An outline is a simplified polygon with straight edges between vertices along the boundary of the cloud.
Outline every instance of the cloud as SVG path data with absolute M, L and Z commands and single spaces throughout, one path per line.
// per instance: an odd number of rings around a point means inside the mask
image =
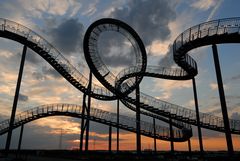
M 45 78 L 47 77 L 40 72 L 33 72 L 32 75 L 33 78 L 40 81 L 47 79 Z
M 194 1 L 191 5 L 191 7 L 193 7 L 197 9 L 202 10 L 204 11 L 209 9 L 214 6 L 215 6 L 218 0 L 198 0 Z
M 217 83 L 212 83 L 209 85 L 212 90 L 214 90 L 218 89 L 218 87 Z
M 218 0 L 216 3 L 218 4 L 215 4 L 215 6 L 208 17 L 207 21 L 211 20 L 217 11 L 220 7 L 223 2 L 223 0 Z
M 13 55 L 13 53 L 7 50 L 4 50 L 0 49 L 0 57 L 3 58 L 7 58 L 7 59 L 12 57 Z
M 64 53 L 62 54 L 68 55 L 74 52 L 78 52 L 82 51 L 82 46 L 83 36 L 84 32 L 82 23 L 81 23 L 76 19 L 71 19 L 73 18 L 66 20 L 65 20 L 60 24 L 56 27 L 53 27 L 46 31 L 48 35 L 52 38 L 52 44 L 58 49 Z
M 18 0 L 25 11 L 26 12 L 33 13 L 30 15 L 36 17 L 34 18 L 38 18 L 42 19 L 45 16 L 60 16 L 67 15 L 71 17 L 76 15 L 79 10 L 81 7 L 82 6 L 81 3 L 73 0 L 58 0 L 60 1 L 50 0 L 35 1 L 27 0 Z
M 230 118 L 236 120 L 240 120 L 240 113 L 236 112 L 232 113 L 232 114 Z
M 143 0 L 135 0 L 131 1 L 128 1 L 127 4 L 121 5 L 121 7 L 113 7 L 109 9 L 107 13 L 104 13 L 104 15 L 118 19 L 119 19 L 127 23 L 139 34 L 148 50 L 149 54 L 158 55 L 160 54 L 163 55 L 168 51 L 168 42 L 164 42 L 171 36 L 171 31 L 169 26 L 170 22 L 175 21 L 176 15 L 174 5 L 175 1 L 170 2 L 166 0 L 158 1 L 151 0 L 147 1 Z M 116 33 L 113 38 L 105 37 L 105 39 L 101 40 L 100 43 L 105 44 L 105 47 L 101 48 L 103 54 L 102 55 L 104 62 L 108 62 L 109 66 L 115 67 L 131 65 L 133 64 L 134 56 L 132 50 L 126 49 L 126 41 L 117 39 Z M 116 51 L 121 54 L 112 54 Z
M 169 42 L 167 41 L 162 41 L 164 42 L 157 40 L 155 41 L 153 41 L 149 48 L 149 52 L 150 54 L 158 56 L 165 55 L 168 53 L 169 49 Z
M 194 99 L 190 100 L 186 103 L 186 105 L 185 106 L 190 108 L 191 109 L 195 109 L 195 103 Z
M 160 96 L 156 97 L 158 99 L 163 100 L 167 100 L 171 98 L 172 94 L 170 91 L 166 91 L 162 92 Z
M 37 53 L 36 53 L 32 50 L 29 48 L 27 49 L 26 60 L 27 62 L 31 62 L 29 63 L 40 65 L 38 64 L 44 61 L 42 57 L 39 57 Z
M 162 93 L 161 91 L 162 95 L 160 96 L 158 96 L 158 98 L 163 99 L 167 99 L 171 98 L 172 94 L 173 89 L 174 90 L 178 90 L 187 88 L 191 88 L 192 87 L 192 83 L 191 80 L 183 81 L 164 80 L 155 79 L 155 85 L 154 83 L 155 88 L 153 89 L 161 89 Z
M 240 75 L 234 75 L 236 76 L 232 76 L 230 79 L 230 81 L 235 81 L 240 79 Z
M 23 94 L 19 93 L 19 101 L 26 102 L 28 101 L 28 96 Z
M 98 41 L 98 53 L 105 64 L 111 67 L 130 66 L 132 66 L 134 63 L 135 58 L 134 49 L 131 45 L 129 41 L 123 36 L 117 33 L 113 32 L 105 32 L 107 33 L 102 33 Z
M 82 15 L 86 16 L 90 16 L 94 14 L 97 10 L 97 5 L 99 2 L 99 0 L 95 0 L 93 3 L 89 3 L 89 4 L 85 11 L 83 11 Z
M 63 78 L 55 69 L 51 67 L 43 66 L 42 69 L 42 74 L 40 73 L 35 75 L 39 78 L 43 78 L 48 76 L 52 76 L 52 77 L 60 79 Z
M 191 80 L 181 81 L 165 80 L 156 80 L 156 86 L 161 88 L 170 90 L 177 89 L 190 88 L 192 87 L 192 83 Z
M 171 43 L 168 47 L 168 51 L 164 56 L 164 57 L 159 60 L 158 64 L 163 67 L 171 67 L 175 64 L 177 63 L 174 62 L 173 55 L 173 51 Z
M 217 90 L 218 88 L 218 84 L 216 83 L 210 83 L 209 85 L 212 90 Z M 228 88 L 227 85 L 223 85 L 223 86 L 226 90 Z
M 130 1 L 124 6 L 120 8 L 115 8 L 112 12 L 111 11 L 109 16 L 125 21 L 127 23 L 135 29 L 141 37 L 146 46 L 151 44 L 153 41 L 158 40 L 165 40 L 169 38 L 170 32 L 169 26 L 168 26 L 171 21 L 175 20 L 176 16 L 175 10 L 173 4 L 167 0 L 163 0 L 159 1 L 151 0 L 146 1 L 142 0 L 133 0 L 131 1 Z

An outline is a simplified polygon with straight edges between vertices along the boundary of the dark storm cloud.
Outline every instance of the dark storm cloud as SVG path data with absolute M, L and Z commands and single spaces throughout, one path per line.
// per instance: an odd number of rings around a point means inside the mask
M 47 31 L 46 31 L 48 35 L 52 37 L 53 43 L 53 45 L 57 45 L 55 47 L 66 54 L 69 54 L 73 52 L 77 52 L 77 51 L 82 49 L 82 44 L 83 36 L 84 32 L 82 23 L 81 23 L 76 19 L 69 19 L 65 21 L 62 21 L 62 23 L 56 27 L 53 27 Z
M 19 101 L 26 102 L 28 101 L 28 96 L 20 93 L 19 96 Z
M 115 9 L 110 15 L 112 17 L 117 18 L 126 22 L 135 29 L 140 36 L 143 40 L 146 46 L 147 45 L 151 44 L 152 41 L 157 40 L 165 40 L 169 37 L 170 33 L 170 30 L 168 26 L 169 22 L 175 20 L 176 16 L 176 12 L 174 11 L 174 7 L 169 0 L 130 0 L 127 5 L 123 7 Z

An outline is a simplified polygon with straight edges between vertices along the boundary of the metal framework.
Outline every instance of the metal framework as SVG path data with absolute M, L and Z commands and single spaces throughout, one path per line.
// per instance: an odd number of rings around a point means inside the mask
M 0 19 L 0 37 L 8 38 L 23 44 L 25 48 L 30 48 L 38 54 L 44 59 L 70 83 L 76 88 L 84 93 L 84 98 L 83 109 L 75 105 L 65 105 L 63 104 L 49 105 L 38 107 L 24 113 L 24 118 L 18 117 L 14 119 L 17 102 L 14 100 L 12 116 L 10 120 L 0 123 L 0 134 L 8 132 L 8 137 L 5 150 L 9 149 L 11 138 L 11 130 L 33 120 L 43 117 L 55 115 L 66 115 L 82 118 L 82 126 L 89 124 L 89 120 L 96 121 L 114 127 L 119 128 L 137 133 L 137 148 L 139 153 L 141 150 L 141 142 L 140 135 L 171 141 L 187 141 L 192 135 L 191 124 L 195 126 L 225 133 L 228 145 L 229 154 L 233 153 L 231 134 L 240 134 L 240 120 L 234 120 L 228 119 L 226 105 L 224 105 L 225 96 L 222 87 L 220 65 L 216 65 L 216 71 L 223 114 L 223 118 L 210 114 L 198 112 L 197 101 L 197 97 L 195 96 L 196 110 L 192 110 L 160 100 L 139 91 L 139 86 L 144 76 L 166 79 L 177 80 L 184 80 L 193 79 L 194 93 L 196 96 L 195 82 L 194 77 L 198 74 L 197 63 L 187 54 L 190 50 L 207 45 L 213 45 L 213 52 L 215 59 L 217 56 L 217 49 L 215 44 L 226 43 L 240 43 L 240 18 L 221 19 L 204 23 L 191 27 L 178 36 L 173 44 L 173 53 L 174 59 L 180 68 L 169 68 L 154 66 L 147 66 L 147 58 L 145 48 L 139 36 L 130 26 L 123 22 L 115 19 L 106 18 L 97 21 L 90 25 L 86 32 L 84 39 L 84 53 L 91 72 L 102 83 L 104 87 L 92 83 L 91 77 L 88 79 L 82 74 L 55 48 L 42 37 L 28 28 L 10 20 Z M 115 76 L 102 61 L 98 52 L 98 44 L 100 33 L 111 31 L 121 34 L 126 37 L 134 49 L 134 53 L 136 57 L 136 65 L 125 69 Z M 133 119 L 119 115 L 119 101 L 118 106 L 117 115 L 91 107 L 91 98 L 102 100 L 119 100 L 128 108 L 136 112 L 138 119 Z M 172 126 L 175 126 L 179 130 L 169 130 L 169 128 L 163 128 L 151 123 L 140 121 L 140 114 L 149 116 L 154 119 L 158 119 L 168 123 Z M 83 137 L 84 129 L 82 130 L 80 139 L 82 143 Z M 21 81 L 18 81 L 19 86 L 15 91 L 19 90 Z M 86 96 L 88 96 L 88 104 L 86 107 Z M 117 150 L 119 150 L 119 135 L 117 146 Z M 69 109 L 70 107 L 76 111 L 74 112 Z M 135 95 L 133 90 L 138 90 Z M 81 142 L 80 151 L 83 146 Z M 85 147 L 87 150 L 87 140 Z M 88 110 L 84 109 L 88 106 Z M 21 72 L 18 77 L 21 77 Z
M 88 118 L 86 115 L 82 115 L 82 106 L 71 104 L 50 104 L 48 105 L 44 105 L 36 107 L 20 113 L 16 115 L 14 123 L 12 128 L 14 129 L 23 125 L 29 122 L 42 118 L 52 116 L 68 116 L 78 118 L 84 117 L 86 119 Z M 122 115 L 119 115 L 119 124 L 117 124 L 117 116 L 115 113 L 111 113 L 107 111 L 101 110 L 97 108 L 92 107 L 90 113 L 89 120 L 103 124 L 113 127 L 118 127 L 121 129 L 126 130 L 132 132 L 136 132 L 136 122 L 135 118 Z M 154 128 L 151 122 L 141 121 L 141 129 L 140 133 L 142 135 L 163 140 L 169 141 L 170 137 L 169 128 L 155 124 L 156 135 L 154 135 Z M 173 131 L 174 137 L 174 141 L 179 142 L 185 141 L 188 139 L 185 133 L 180 130 L 176 129 Z M 0 135 L 6 134 L 9 130 L 9 119 L 4 121 L 0 122 Z

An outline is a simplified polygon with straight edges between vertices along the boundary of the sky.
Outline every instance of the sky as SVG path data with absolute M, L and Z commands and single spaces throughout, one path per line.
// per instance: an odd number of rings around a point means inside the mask
M 171 55 L 171 46 L 177 36 L 190 27 L 206 21 L 231 17 L 240 17 L 239 4 L 238 0 L 122 0 L 37 0 L 0 0 L 0 17 L 14 21 L 26 26 L 42 36 L 55 47 L 82 73 L 87 77 L 89 70 L 84 57 L 82 46 L 84 34 L 89 25 L 98 19 L 108 17 L 119 19 L 127 23 L 136 30 L 145 45 L 148 57 L 148 65 L 170 66 L 174 64 Z M 63 103 L 82 104 L 82 93 L 76 89 L 64 79 L 44 60 L 28 48 L 18 105 L 17 113 L 39 105 L 54 103 Z M 79 147 L 80 119 L 65 117 L 48 117 L 27 124 L 24 131 L 22 147 L 26 149 L 58 149 L 61 132 L 63 132 L 61 149 L 74 149 Z M 0 121 L 9 119 L 11 110 L 23 45 L 0 37 Z M 190 51 L 190 55 L 195 59 L 198 64 L 199 73 L 196 77 L 200 112 L 211 113 L 217 116 L 222 116 L 218 94 L 216 78 L 212 55 L 211 46 L 207 46 Z M 240 120 L 240 105 L 239 101 L 240 95 L 240 74 L 238 70 L 240 66 L 238 53 L 240 49 L 239 44 L 225 44 L 218 47 L 229 117 Z M 149 78 L 144 78 L 140 86 L 140 90 L 157 98 L 192 109 L 194 108 L 192 85 L 191 81 L 177 81 Z M 90 149 L 108 149 L 108 127 L 91 121 L 90 128 Z M 221 133 L 202 129 L 204 150 L 227 150 L 225 136 Z M 102 55 L 104 62 L 116 73 L 129 64 L 129 57 L 112 52 L 119 48 Z M 135 150 L 135 134 L 120 130 L 120 150 Z M 105 102 L 92 99 L 92 106 L 112 112 L 116 112 L 116 101 Z M 153 139 L 142 136 L 142 149 L 153 148 Z M 170 142 L 158 140 L 157 144 L 158 150 L 170 150 Z M 191 140 L 193 150 L 199 150 L 196 127 L 193 127 L 194 135 Z M 188 150 L 187 142 L 175 143 L 175 150 Z M 12 148 L 16 147 L 18 141 L 19 129 L 13 131 Z M 124 115 L 133 116 L 135 114 L 121 104 L 120 113 Z M 232 135 L 235 150 L 240 150 L 239 136 Z M 0 148 L 4 148 L 6 135 L 0 137 Z M 116 148 L 116 130 L 113 128 L 113 149 Z M 117 46 L 117 40 L 112 44 Z M 94 83 L 98 83 L 95 78 Z M 162 124 L 159 120 L 157 123 Z

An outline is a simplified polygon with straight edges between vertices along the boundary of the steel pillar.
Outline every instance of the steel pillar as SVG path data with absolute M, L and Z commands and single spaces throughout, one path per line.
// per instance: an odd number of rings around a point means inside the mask
M 88 148 L 89 134 L 90 118 L 90 114 L 91 102 L 91 95 L 90 97 L 92 82 L 92 72 L 90 72 L 89 77 L 88 92 L 89 93 L 88 98 L 88 105 L 86 109 L 87 116 L 86 123 L 86 131 L 85 146 L 85 151 L 88 151 Z
M 188 142 L 188 147 L 189 153 L 193 152 L 191 150 L 191 141 L 189 137 Z
M 109 145 L 108 150 L 109 148 L 109 153 L 111 153 L 112 147 L 111 149 L 112 145 L 112 126 L 110 124 L 109 129 Z
M 137 154 L 139 154 L 140 156 L 141 152 L 141 138 L 140 129 L 141 131 L 140 122 L 140 92 L 139 85 L 137 85 L 136 90 L 136 140 Z
M 170 130 L 170 137 L 171 139 L 170 140 L 171 152 L 174 153 L 174 141 L 173 143 L 174 136 L 172 124 L 172 120 L 170 116 L 169 118 L 169 122 Z
M 82 113 L 81 125 L 80 138 L 80 150 L 82 153 L 83 149 L 83 142 L 85 127 L 85 115 L 86 101 L 86 95 L 84 92 L 83 97 Z
M 8 155 L 9 149 L 10 147 L 12 134 L 13 126 L 15 118 L 16 111 L 19 95 L 20 88 L 21 84 L 22 77 L 24 66 L 26 54 L 27 48 L 28 47 L 24 45 L 22 53 L 22 55 L 19 71 L 16 87 L 14 99 L 13 104 L 11 115 L 7 137 L 5 148 L 6 155 Z
M 233 147 L 231 134 L 229 120 L 228 115 L 226 102 L 225 98 L 224 89 L 223 85 L 221 72 L 219 60 L 217 47 L 216 44 L 213 44 L 212 47 L 214 61 L 216 73 L 217 80 L 219 93 L 221 105 L 222 112 L 224 123 L 225 134 L 226 138 L 228 151 L 229 155 L 232 155 L 234 151 L 233 152 Z
M 200 150 L 201 155 L 203 155 L 204 149 L 203 151 L 203 147 L 202 134 L 200 124 L 199 109 L 198 102 L 197 91 L 196 87 L 195 78 L 193 78 L 192 81 L 193 87 L 194 99 L 195 103 L 196 117 L 198 133 L 199 142 Z
M 18 153 L 19 153 L 21 149 L 22 139 L 24 127 L 24 124 L 22 124 L 21 127 L 19 139 L 18 146 Z
M 155 155 L 157 153 L 157 149 L 156 138 L 156 129 L 155 122 L 155 118 L 153 118 L 153 124 L 154 138 L 154 149 Z
M 118 98 L 117 101 L 117 152 L 119 152 L 119 103 L 120 103 Z
M 82 114 L 81 126 L 80 139 L 80 150 L 82 153 L 83 149 L 83 143 L 84 133 L 86 129 L 85 142 L 85 151 L 88 151 L 89 132 L 89 128 L 90 122 L 89 123 L 90 115 L 91 101 L 91 97 L 92 96 L 88 95 L 88 105 L 86 105 L 86 99 L 87 95 L 85 92 L 83 96 Z M 92 72 L 90 72 L 89 77 L 89 82 L 87 90 L 88 90 L 88 94 L 90 94 L 91 90 L 92 82 Z M 86 111 L 86 116 L 85 114 Z

